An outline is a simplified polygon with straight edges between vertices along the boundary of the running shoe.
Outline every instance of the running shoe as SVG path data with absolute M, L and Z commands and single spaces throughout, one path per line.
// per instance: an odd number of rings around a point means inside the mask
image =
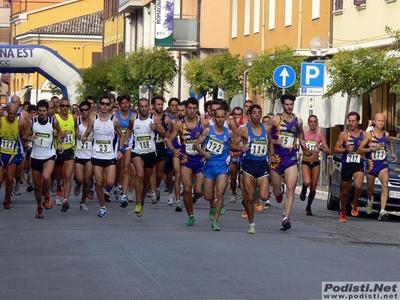
M 353 217 L 357 217 L 359 214 L 358 208 L 358 204 L 356 203 L 351 203 L 351 209 L 352 207 L 351 214 Z
M 63 195 L 63 189 L 62 185 L 58 185 L 60 186 L 57 186 L 57 196 L 62 197 Z
M 51 184 L 51 191 L 52 193 L 56 193 L 57 187 L 57 181 L 55 180 L 53 180 Z
M 388 214 L 386 210 L 382 209 L 381 210 L 379 214 L 378 221 L 384 221 L 388 220 Z
M 157 194 L 155 193 L 154 192 L 151 196 L 151 201 L 153 205 L 158 203 L 159 201 L 157 197 Z
M 85 203 L 81 203 L 80 206 L 80 211 L 88 211 L 88 209 Z
M 53 206 L 50 196 L 46 197 L 44 197 L 44 207 L 47 211 L 48 210 L 52 209 Z
M 211 228 L 212 228 L 212 231 L 221 231 L 221 229 L 219 225 L 216 221 L 213 221 Z
M 115 202 L 119 202 L 120 200 L 119 198 L 120 194 L 119 189 L 118 187 L 114 187 L 113 190 L 113 199 Z
M 223 215 L 227 212 L 226 211 L 225 202 L 223 202 L 220 214 Z
M 305 210 L 307 216 L 313 216 L 311 209 L 311 207 L 307 206 Z
M 34 189 L 31 183 L 29 183 L 27 188 L 26 191 L 28 192 L 32 192 Z
M 177 212 L 181 212 L 183 211 L 183 207 L 181 201 L 179 200 L 177 200 L 176 205 L 175 211 Z
M 158 200 L 157 203 L 160 199 L 160 192 L 157 188 L 156 192 L 157 200 Z
M 103 217 L 101 218 L 106 217 L 107 211 L 105 207 L 101 207 L 99 213 L 98 212 L 98 217 Z
M 300 194 L 300 200 L 303 201 L 307 198 L 306 197 L 307 187 L 303 186 Z
M 198 194 L 194 192 L 193 195 L 193 203 L 196 203 L 197 201 L 201 196 L 202 195 L 198 195 Z
M 244 209 L 242 213 L 242 218 L 244 218 L 244 219 L 248 218 L 248 215 L 246 209 Z
M 209 214 L 209 218 L 212 222 L 214 220 L 215 214 L 215 206 L 214 208 L 210 208 Z
M 107 192 L 104 193 L 105 202 L 111 202 L 109 193 Z
M 25 170 L 23 173 L 23 180 L 24 182 L 28 182 L 29 178 L 29 172 Z
M 366 208 L 366 212 L 367 214 L 371 214 L 373 210 L 373 205 L 374 199 L 373 196 L 371 200 L 367 200 Z
M 144 208 L 143 203 L 137 203 L 136 207 L 135 208 L 135 213 L 136 213 L 138 217 L 142 217 L 144 213 Z
M 261 203 L 259 202 L 255 204 L 255 207 L 257 211 L 262 211 L 263 209 L 263 207 Z
M 60 206 L 58 205 L 62 205 L 62 203 L 59 197 L 57 196 L 56 197 L 55 203 L 56 201 L 56 205 Z
M 235 203 L 237 199 L 237 194 L 232 194 L 231 198 L 229 202 L 230 203 Z
M 173 195 L 169 195 L 169 197 L 167 203 L 168 205 L 172 205 L 174 203 L 175 199 Z
M 281 203 L 283 201 L 284 187 L 285 187 L 283 183 L 281 183 L 281 193 L 278 197 L 277 195 L 276 198 L 277 203 Z
M 243 195 L 240 187 L 238 187 L 237 190 L 237 195 L 240 201 L 243 200 Z
M 164 185 L 164 192 L 168 192 L 168 186 L 166 185 Z
M 340 210 L 340 222 L 346 222 L 347 220 L 347 215 L 346 210 Z
M 15 184 L 14 187 L 13 191 L 11 195 L 13 196 L 17 196 L 21 195 L 20 190 L 19 184 Z
M 9 210 L 12 208 L 10 204 L 10 201 L 4 201 L 3 204 L 4 209 Z
M 250 224 L 249 227 L 249 229 L 247 233 L 250 234 L 256 234 L 256 231 L 255 224 Z
M 74 195 L 78 197 L 81 189 L 81 185 L 77 185 L 77 183 L 74 188 Z
M 64 199 L 64 202 L 63 200 L 61 211 L 63 212 L 67 212 L 68 208 L 69 210 L 70 205 L 68 199 Z
M 264 205 L 264 210 L 270 210 L 271 209 L 271 205 L 269 200 L 267 200 L 265 206 Z
M 124 208 L 128 206 L 128 199 L 124 194 L 121 199 L 122 200 L 120 206 L 120 207 Z
M 128 198 L 128 202 L 134 202 L 133 196 L 130 192 L 127 197 Z
M 285 217 L 282 221 L 282 224 L 280 230 L 285 231 L 286 231 L 291 228 L 291 225 L 290 218 Z
M 150 189 L 148 189 L 147 193 L 147 197 L 151 197 L 151 193 L 152 194 Z
M 35 218 L 43 218 L 43 206 L 38 206 L 37 209 L 36 213 Z
M 195 224 L 195 218 L 192 214 L 192 216 L 189 216 L 189 218 L 187 222 L 185 223 L 187 227 L 188 226 L 194 226 Z
M 94 190 L 92 189 L 90 189 L 88 195 L 88 199 L 94 199 Z

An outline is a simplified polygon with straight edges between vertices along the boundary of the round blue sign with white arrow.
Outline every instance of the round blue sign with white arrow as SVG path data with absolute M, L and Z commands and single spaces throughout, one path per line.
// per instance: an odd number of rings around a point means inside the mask
M 273 75 L 273 79 L 276 85 L 281 88 L 287 88 L 293 85 L 295 81 L 296 77 L 296 74 L 293 68 L 287 65 L 282 65 L 278 67 L 274 71 Z

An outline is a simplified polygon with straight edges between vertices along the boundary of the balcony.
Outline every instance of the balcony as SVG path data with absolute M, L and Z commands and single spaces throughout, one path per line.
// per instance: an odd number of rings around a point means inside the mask
M 118 12 L 121 13 L 131 13 L 135 11 L 133 10 L 139 9 L 143 7 L 143 0 L 118 0 L 119 3 L 118 8 Z

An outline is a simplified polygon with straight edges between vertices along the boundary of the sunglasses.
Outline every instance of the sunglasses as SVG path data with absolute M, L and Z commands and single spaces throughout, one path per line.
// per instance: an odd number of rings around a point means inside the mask
M 86 109 L 80 109 L 81 112 L 87 112 L 91 109 L 88 108 Z
M 60 107 L 69 108 L 70 108 L 70 105 L 67 105 L 61 104 Z
M 100 105 L 110 106 L 112 104 L 110 103 L 100 102 Z

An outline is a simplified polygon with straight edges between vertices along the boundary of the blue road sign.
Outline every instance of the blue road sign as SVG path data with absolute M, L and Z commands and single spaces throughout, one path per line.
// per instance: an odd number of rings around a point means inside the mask
M 324 85 L 324 78 L 325 68 L 323 63 L 302 63 L 301 66 L 301 82 L 300 86 L 303 87 L 314 87 L 314 88 L 318 87 L 322 88 Z
M 273 75 L 273 79 L 276 85 L 281 88 L 287 88 L 293 85 L 295 81 L 296 77 L 296 74 L 293 68 L 287 65 L 282 65 L 278 67 L 274 71 Z

